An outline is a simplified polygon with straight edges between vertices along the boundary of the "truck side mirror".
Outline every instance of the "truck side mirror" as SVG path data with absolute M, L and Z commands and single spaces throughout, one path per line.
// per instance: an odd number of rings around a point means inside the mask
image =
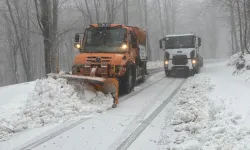
M 201 44 L 201 38 L 199 36 L 198 41 L 198 45 L 200 48 Z
M 75 43 L 81 42 L 80 41 L 80 35 L 81 34 L 77 33 L 75 35 Z
M 131 40 L 132 44 L 132 48 L 136 48 L 134 49 L 138 48 L 137 41 L 136 37 L 134 36 L 132 36 Z
M 76 33 L 75 36 L 74 44 L 74 48 L 79 49 L 77 50 L 82 50 L 82 44 L 83 44 L 81 39 L 83 39 L 83 35 L 85 34 L 81 33 Z
M 165 39 L 161 39 L 159 42 L 160 46 L 160 49 L 165 50 L 166 45 L 165 44 Z

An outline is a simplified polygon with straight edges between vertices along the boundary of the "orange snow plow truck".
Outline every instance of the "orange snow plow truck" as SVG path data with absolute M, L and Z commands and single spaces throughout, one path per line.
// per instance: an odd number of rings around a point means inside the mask
M 50 76 L 56 76 L 60 78 L 65 78 L 68 80 L 76 80 L 81 83 L 93 85 L 97 91 L 101 91 L 106 94 L 110 93 L 114 97 L 113 108 L 117 107 L 118 101 L 118 95 L 121 93 L 127 94 L 131 92 L 136 84 L 140 82 L 144 82 L 147 71 L 146 65 L 147 61 L 147 51 L 146 44 L 147 40 L 145 31 L 144 31 L 137 27 L 128 26 L 116 24 L 110 24 L 102 23 L 100 24 L 93 24 L 89 27 L 85 29 L 84 33 L 77 33 L 75 36 L 75 42 L 74 47 L 79 50 L 80 54 L 75 57 L 74 64 L 72 67 L 72 74 L 50 74 Z

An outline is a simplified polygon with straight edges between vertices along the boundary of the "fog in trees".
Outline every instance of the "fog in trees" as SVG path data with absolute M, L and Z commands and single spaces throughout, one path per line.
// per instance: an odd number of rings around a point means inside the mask
M 202 46 L 201 53 L 204 58 L 225 58 L 239 51 L 248 52 L 249 44 L 248 39 L 250 35 L 249 22 L 250 3 L 246 0 L 224 0 L 220 1 L 214 0 L 0 0 L 1 7 L 0 12 L 0 34 L 0 86 L 25 82 L 46 77 L 46 73 L 55 72 L 59 70 L 70 71 L 74 57 L 79 52 L 73 46 L 74 34 L 77 32 L 83 32 L 86 27 L 93 23 L 114 23 L 137 26 L 143 29 L 147 32 L 148 40 L 148 53 L 150 61 L 163 60 L 163 52 L 159 47 L 159 40 L 168 34 L 194 33 L 198 35 L 202 38 Z

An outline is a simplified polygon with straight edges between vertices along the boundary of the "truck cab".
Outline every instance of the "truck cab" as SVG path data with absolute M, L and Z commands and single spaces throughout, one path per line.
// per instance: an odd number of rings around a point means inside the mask
M 138 81 L 143 82 L 145 79 L 147 58 L 146 37 L 146 32 L 141 29 L 137 27 L 114 24 L 100 23 L 98 24 L 91 24 L 90 27 L 86 28 L 84 33 L 78 34 L 75 35 L 75 43 L 74 47 L 79 50 L 80 54 L 75 57 L 74 64 L 72 68 L 72 74 L 80 76 L 91 76 L 103 78 L 116 78 L 119 82 L 119 91 L 122 91 L 127 94 L 131 92 Z
M 199 73 L 200 68 L 203 66 L 203 59 L 201 55 L 200 56 L 201 39 L 200 37 L 194 34 L 181 34 L 179 35 L 168 35 L 162 39 L 160 41 L 160 48 L 165 51 L 164 52 L 164 67 L 166 75 L 166 76 L 170 76 L 172 74 L 183 73 L 187 76 L 191 76 L 197 73 Z

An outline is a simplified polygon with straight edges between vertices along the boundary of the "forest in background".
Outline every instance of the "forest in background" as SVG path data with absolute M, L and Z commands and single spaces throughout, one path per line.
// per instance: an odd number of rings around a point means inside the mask
M 45 77 L 47 72 L 56 72 L 58 65 L 60 70 L 70 71 L 74 57 L 79 52 L 73 48 L 74 36 L 76 32 L 81 32 L 92 23 L 111 23 L 126 24 L 140 27 L 148 32 L 149 61 L 163 60 L 163 53 L 159 48 L 159 40 L 167 34 L 194 33 L 202 37 L 202 47 L 201 52 L 204 58 L 224 58 L 239 51 L 248 52 L 248 39 L 250 35 L 249 25 L 250 21 L 250 0 L 144 0 L 0 0 L 0 34 L 0 86 L 13 84 L 36 80 Z

